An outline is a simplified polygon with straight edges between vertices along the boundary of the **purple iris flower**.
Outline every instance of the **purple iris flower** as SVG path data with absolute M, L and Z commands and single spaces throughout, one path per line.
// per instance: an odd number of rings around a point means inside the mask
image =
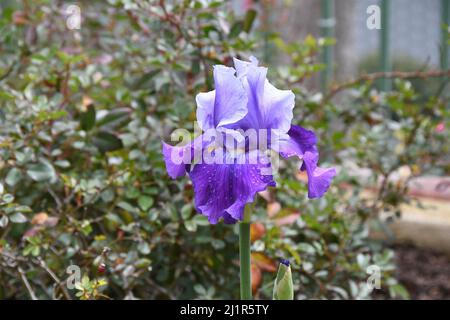
M 249 62 L 234 59 L 234 68 L 218 65 L 214 66 L 214 76 L 215 90 L 197 95 L 197 121 L 204 134 L 183 146 L 171 146 L 163 142 L 163 154 L 168 174 L 174 179 L 188 173 L 192 180 L 195 194 L 195 204 L 198 211 L 208 217 L 209 223 L 216 224 L 221 218 L 226 223 L 234 223 L 243 218 L 245 204 L 253 202 L 256 193 L 264 190 L 269 186 L 275 186 L 272 173 L 272 165 L 266 149 L 275 151 L 285 158 L 296 156 L 303 161 L 300 170 L 306 171 L 308 178 L 308 198 L 320 198 L 327 190 L 336 172 L 334 168 L 321 168 L 317 166 L 319 158 L 314 132 L 295 125 L 291 125 L 295 97 L 292 91 L 276 89 L 266 78 L 267 68 L 259 66 L 256 58 L 251 57 Z M 253 146 L 242 133 L 252 129 L 258 131 L 267 130 L 267 137 L 259 137 L 257 147 Z M 217 144 L 217 140 L 227 140 L 230 136 L 235 139 L 234 146 L 241 145 L 240 152 L 232 152 L 229 144 Z M 202 161 L 208 151 L 221 161 L 212 162 Z M 214 139 L 204 133 L 212 130 L 217 133 Z M 196 151 L 200 153 L 200 158 L 195 158 Z M 265 148 L 259 147 L 263 141 Z M 174 159 L 184 159 L 181 162 Z

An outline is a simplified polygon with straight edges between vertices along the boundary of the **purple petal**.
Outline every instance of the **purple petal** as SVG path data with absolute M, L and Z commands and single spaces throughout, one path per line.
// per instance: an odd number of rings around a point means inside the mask
M 198 124 L 201 129 L 205 131 L 209 129 L 214 128 L 214 114 L 215 90 L 211 91 L 197 94 L 196 99 L 197 106 L 196 115 Z
M 230 214 L 226 213 L 225 213 L 223 217 L 223 220 L 225 224 L 234 224 L 239 220 L 234 219 Z
M 238 58 L 233 58 L 234 65 L 236 70 L 237 76 L 239 78 L 243 77 L 247 75 L 248 67 L 248 66 L 252 65 L 254 66 L 258 66 L 258 61 L 256 57 L 252 56 L 249 58 L 250 62 L 245 61 L 237 59 Z
M 270 168 L 270 163 L 262 162 L 260 155 L 258 164 L 236 164 L 196 164 L 190 174 L 193 183 L 195 195 L 195 201 L 198 211 L 207 216 L 210 223 L 216 224 L 222 217 L 226 223 L 233 223 L 238 220 L 242 220 L 245 205 L 253 200 L 256 193 L 264 190 L 269 186 L 275 186 L 272 175 L 266 175 L 261 170 Z M 249 159 L 249 153 L 245 156 Z
M 194 160 L 197 152 L 201 158 L 201 149 L 208 143 L 205 141 L 203 141 L 203 136 L 199 136 L 191 142 L 186 145 L 182 146 L 172 146 L 162 141 L 162 147 L 163 157 L 166 165 L 166 169 L 169 175 L 173 180 L 179 177 L 184 176 L 189 169 Z
M 306 152 L 303 156 L 303 162 L 302 169 L 307 171 L 308 179 L 308 198 L 317 198 L 322 196 L 328 189 L 330 185 L 331 181 L 336 174 L 336 170 L 333 168 L 329 168 L 325 169 L 323 168 L 317 167 L 317 164 L 319 156 L 318 153 Z
M 319 155 L 316 144 L 317 139 L 313 131 L 302 128 L 302 127 L 293 125 L 288 133 L 289 137 L 288 139 L 280 142 L 279 151 L 282 156 L 286 158 L 293 156 L 296 156 L 304 160 L 301 169 L 302 171 L 306 170 L 308 177 L 308 198 L 317 198 L 322 196 L 328 189 L 333 178 L 337 174 L 334 168 L 323 169 L 317 166 Z
M 300 126 L 292 125 L 288 133 L 288 139 L 280 141 L 279 150 L 280 153 L 283 157 L 288 158 L 292 156 L 297 156 L 302 159 L 303 154 L 308 151 L 317 153 L 317 146 L 316 148 L 317 139 L 313 131 L 304 128 Z
M 247 98 L 246 93 L 240 80 L 235 75 L 235 69 L 217 64 L 214 68 L 214 74 L 215 90 L 213 91 L 198 94 L 196 98 L 197 106 L 197 120 L 201 129 L 206 130 L 232 124 L 242 119 L 247 113 Z
M 265 117 L 266 123 L 265 128 L 277 129 L 283 132 L 288 132 L 290 128 L 293 117 L 293 109 L 295 105 L 295 96 L 291 90 L 280 90 L 276 88 L 266 80 L 264 88 L 263 103 L 262 101 L 263 109 L 267 112 Z
M 274 87 L 266 78 L 267 72 L 267 68 L 257 66 L 257 61 L 254 57 L 250 62 L 246 62 L 236 59 L 234 61 L 238 76 L 241 79 L 248 96 L 248 113 L 236 126 L 245 130 L 249 128 L 260 129 L 276 129 L 285 133 L 289 130 L 293 116 L 293 110 L 295 102 L 295 95 L 289 90 L 280 90 Z
M 183 159 L 184 155 L 185 148 L 183 147 L 171 146 L 162 141 L 162 150 L 167 172 L 172 179 L 175 179 L 186 174 L 186 166 L 183 162 L 173 161 L 174 157 Z

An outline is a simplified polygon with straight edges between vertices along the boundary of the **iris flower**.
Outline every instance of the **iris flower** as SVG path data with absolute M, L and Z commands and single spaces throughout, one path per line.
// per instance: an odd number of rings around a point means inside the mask
M 163 154 L 167 171 L 171 178 L 175 179 L 188 173 L 193 183 L 196 209 L 202 214 L 208 217 L 209 223 L 216 224 L 221 219 L 230 224 L 243 220 L 245 205 L 254 201 L 256 193 L 276 185 L 271 172 L 272 166 L 266 149 L 275 151 L 285 158 L 295 156 L 302 160 L 301 171 L 306 171 L 308 178 L 308 198 L 320 198 L 327 190 L 336 172 L 334 168 L 318 168 L 319 153 L 316 145 L 317 140 L 313 131 L 292 124 L 295 95 L 291 90 L 278 90 L 266 79 L 267 68 L 259 66 L 256 58 L 251 57 L 249 62 L 234 59 L 234 68 L 216 64 L 213 71 L 215 90 L 198 94 L 196 98 L 197 107 L 196 114 L 198 123 L 204 134 L 183 146 L 172 146 L 163 142 Z M 241 142 L 241 152 L 235 153 L 227 144 L 217 146 L 217 136 L 213 139 L 204 133 L 211 131 L 218 132 L 226 141 L 230 136 L 237 141 L 234 146 Z M 250 129 L 258 131 L 265 130 L 269 133 L 266 138 L 259 138 L 258 144 L 266 147 L 252 146 L 242 133 Z M 204 153 L 220 154 L 219 159 L 225 160 L 214 163 L 195 160 L 193 155 L 200 150 L 201 160 L 205 160 Z M 183 158 L 182 162 L 174 160 Z

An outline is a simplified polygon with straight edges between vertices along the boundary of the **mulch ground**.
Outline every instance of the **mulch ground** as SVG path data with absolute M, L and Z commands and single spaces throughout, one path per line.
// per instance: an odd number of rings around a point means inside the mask
M 397 274 L 396 277 L 408 290 L 412 299 L 428 300 L 431 299 L 450 299 L 450 256 L 430 250 L 407 245 L 396 245 L 394 249 L 396 253 Z

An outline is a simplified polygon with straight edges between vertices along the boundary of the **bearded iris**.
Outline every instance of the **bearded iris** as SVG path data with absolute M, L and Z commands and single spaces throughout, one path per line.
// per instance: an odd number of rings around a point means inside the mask
M 306 171 L 308 178 L 308 198 L 321 197 L 327 190 L 336 170 L 332 168 L 325 169 L 318 167 L 319 154 L 316 144 L 316 137 L 313 131 L 291 124 L 295 97 L 292 91 L 276 89 L 266 78 L 267 68 L 259 66 L 256 58 L 251 57 L 249 62 L 234 59 L 234 68 L 218 65 L 213 68 L 215 90 L 197 95 L 197 121 L 203 132 L 214 132 L 214 134 L 204 134 L 185 146 L 173 146 L 163 143 L 163 153 L 168 173 L 173 179 L 188 173 L 192 180 L 195 194 L 195 204 L 198 211 L 208 217 L 209 223 L 216 224 L 221 218 L 226 223 L 234 223 L 243 219 L 245 205 L 253 201 L 256 193 L 276 185 L 270 172 L 271 164 L 265 149 L 272 149 L 285 158 L 295 156 L 303 161 L 300 170 Z M 251 130 L 268 132 L 265 136 L 259 134 L 256 148 L 250 144 L 247 137 L 241 133 Z M 222 141 L 229 141 L 230 137 L 236 141 L 234 147 L 240 143 L 240 148 L 233 148 Z M 214 154 L 216 162 L 206 161 L 205 154 Z M 196 162 L 193 155 L 199 150 L 202 157 Z M 176 158 L 185 160 L 180 163 Z
M 215 90 L 197 94 L 197 120 L 203 134 L 184 146 L 172 146 L 163 142 L 163 154 L 168 173 L 173 179 L 188 173 L 193 183 L 196 209 L 202 214 L 208 217 L 210 223 L 215 224 L 221 220 L 228 224 L 239 222 L 240 276 L 240 290 L 242 299 L 251 299 L 250 208 L 248 204 L 254 201 L 256 193 L 276 185 L 273 177 L 270 153 L 276 153 L 286 158 L 295 156 L 302 160 L 300 170 L 306 171 L 308 178 L 308 198 L 321 197 L 327 190 L 336 173 L 334 168 L 325 169 L 318 167 L 319 155 L 314 132 L 292 124 L 295 97 L 292 91 L 276 89 L 266 78 L 267 68 L 259 66 L 256 58 L 251 57 L 249 62 L 234 59 L 234 68 L 216 64 L 213 71 Z

